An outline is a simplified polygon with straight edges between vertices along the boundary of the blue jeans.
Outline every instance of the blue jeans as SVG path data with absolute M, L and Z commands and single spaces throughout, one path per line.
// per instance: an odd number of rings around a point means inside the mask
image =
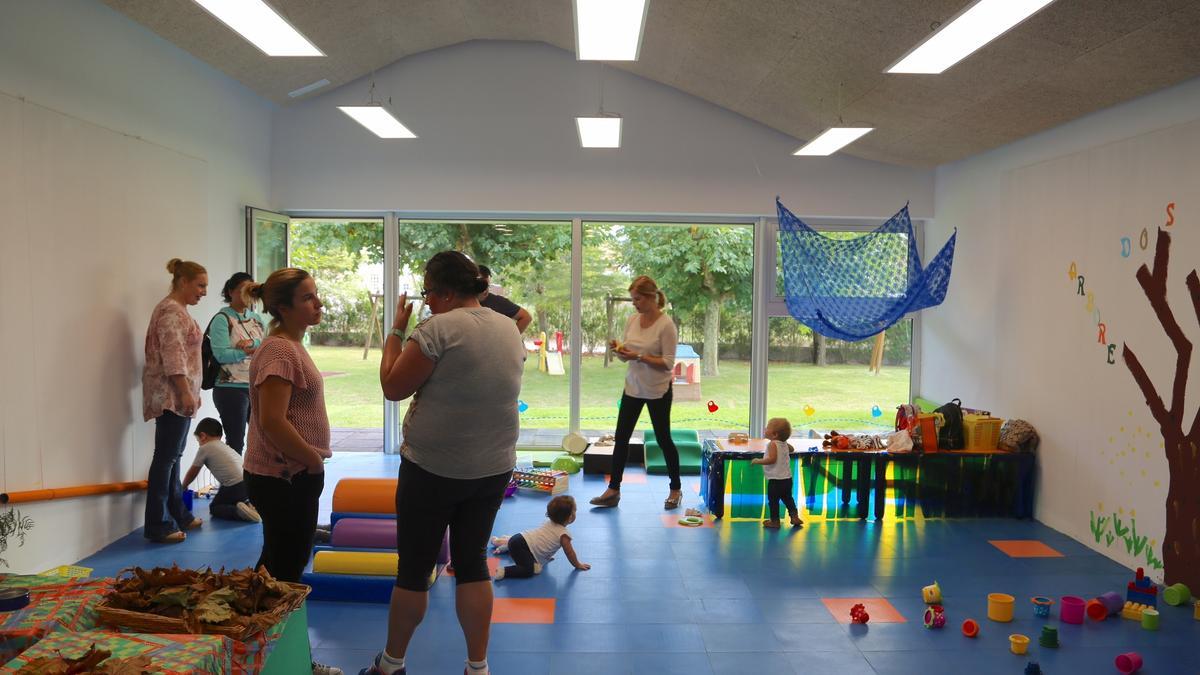
M 144 536 L 149 539 L 160 539 L 175 532 L 192 521 L 194 517 L 183 504 L 180 471 L 180 459 L 185 447 L 192 420 L 165 410 L 155 421 L 155 446 L 148 476 Z
M 249 388 L 219 386 L 215 386 L 212 391 L 212 399 L 217 409 L 224 432 L 226 443 L 240 455 L 243 454 L 246 432 L 250 411 Z

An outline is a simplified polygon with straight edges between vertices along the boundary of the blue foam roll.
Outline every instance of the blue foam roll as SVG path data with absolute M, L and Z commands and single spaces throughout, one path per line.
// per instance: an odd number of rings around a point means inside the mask
M 313 588 L 308 600 L 374 603 L 389 603 L 395 580 L 393 576 L 348 575 L 313 573 L 309 572 L 302 575 L 302 582 Z

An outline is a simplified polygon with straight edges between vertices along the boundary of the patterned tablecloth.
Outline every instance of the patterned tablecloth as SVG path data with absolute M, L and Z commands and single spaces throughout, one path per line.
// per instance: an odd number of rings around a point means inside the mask
M 96 606 L 100 603 L 111 584 L 111 579 L 97 579 L 93 580 L 31 575 L 0 577 L 0 588 L 22 588 L 30 590 L 31 602 L 24 608 L 9 612 L 0 612 L 0 664 L 7 663 L 48 635 L 57 631 L 88 631 L 96 627 L 97 615 Z
M 115 629 L 98 624 L 96 608 L 110 588 L 113 579 L 69 579 L 46 576 L 0 576 L 0 588 L 28 588 L 31 594 L 31 602 L 25 608 L 11 612 L 0 612 L 0 664 L 23 665 L 18 659 L 37 647 L 37 654 L 45 655 L 40 648 L 45 643 L 73 647 L 82 644 L 62 635 L 87 634 L 94 642 L 97 635 L 109 634 L 125 649 L 135 648 L 120 642 L 121 638 L 132 638 L 141 650 L 118 655 L 130 656 L 142 653 L 159 638 L 166 638 L 154 656 L 156 664 L 160 659 L 160 651 L 165 664 L 178 669 L 163 672 L 196 672 L 188 669 L 193 663 L 212 659 L 224 669 L 198 672 L 255 673 L 261 671 L 284 629 L 285 621 L 243 643 L 219 636 L 186 635 L 158 636 L 120 633 Z M 220 656 L 214 656 L 210 647 L 203 646 L 214 640 L 221 644 Z M 68 652 L 68 656 L 77 656 L 90 646 L 90 641 L 80 650 Z M 191 645 L 193 638 L 200 641 Z
M 232 641 L 222 636 L 202 635 L 160 635 L 124 634 L 99 631 L 81 632 L 57 632 L 47 636 L 0 669 L 3 674 L 18 673 L 21 668 L 36 659 L 58 656 L 76 658 L 88 651 L 93 645 L 100 649 L 111 651 L 114 658 L 127 658 L 146 654 L 152 658 L 155 672 L 167 675 L 192 675 L 198 673 L 233 673 L 231 660 Z

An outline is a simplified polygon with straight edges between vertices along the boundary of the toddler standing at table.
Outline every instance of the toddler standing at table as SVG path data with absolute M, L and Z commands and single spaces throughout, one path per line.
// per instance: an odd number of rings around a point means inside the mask
M 751 464 L 764 465 L 763 472 L 767 479 L 767 501 L 770 518 L 762 523 L 764 528 L 780 529 L 779 504 L 782 501 L 790 517 L 790 522 L 793 527 L 802 527 L 803 523 L 798 514 L 797 507 L 792 495 L 793 487 L 791 468 L 790 447 L 787 441 L 791 433 L 791 423 L 785 418 L 773 418 L 768 421 L 763 434 L 769 442 L 764 457 L 751 460 Z

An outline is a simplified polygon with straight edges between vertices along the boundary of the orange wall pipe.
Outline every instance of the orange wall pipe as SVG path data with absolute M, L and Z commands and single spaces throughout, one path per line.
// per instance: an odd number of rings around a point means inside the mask
M 33 490 L 5 493 L 0 493 L 0 504 L 22 503 L 115 493 L 131 491 L 144 490 L 148 484 L 146 480 L 137 481 L 90 485 L 64 488 Z

